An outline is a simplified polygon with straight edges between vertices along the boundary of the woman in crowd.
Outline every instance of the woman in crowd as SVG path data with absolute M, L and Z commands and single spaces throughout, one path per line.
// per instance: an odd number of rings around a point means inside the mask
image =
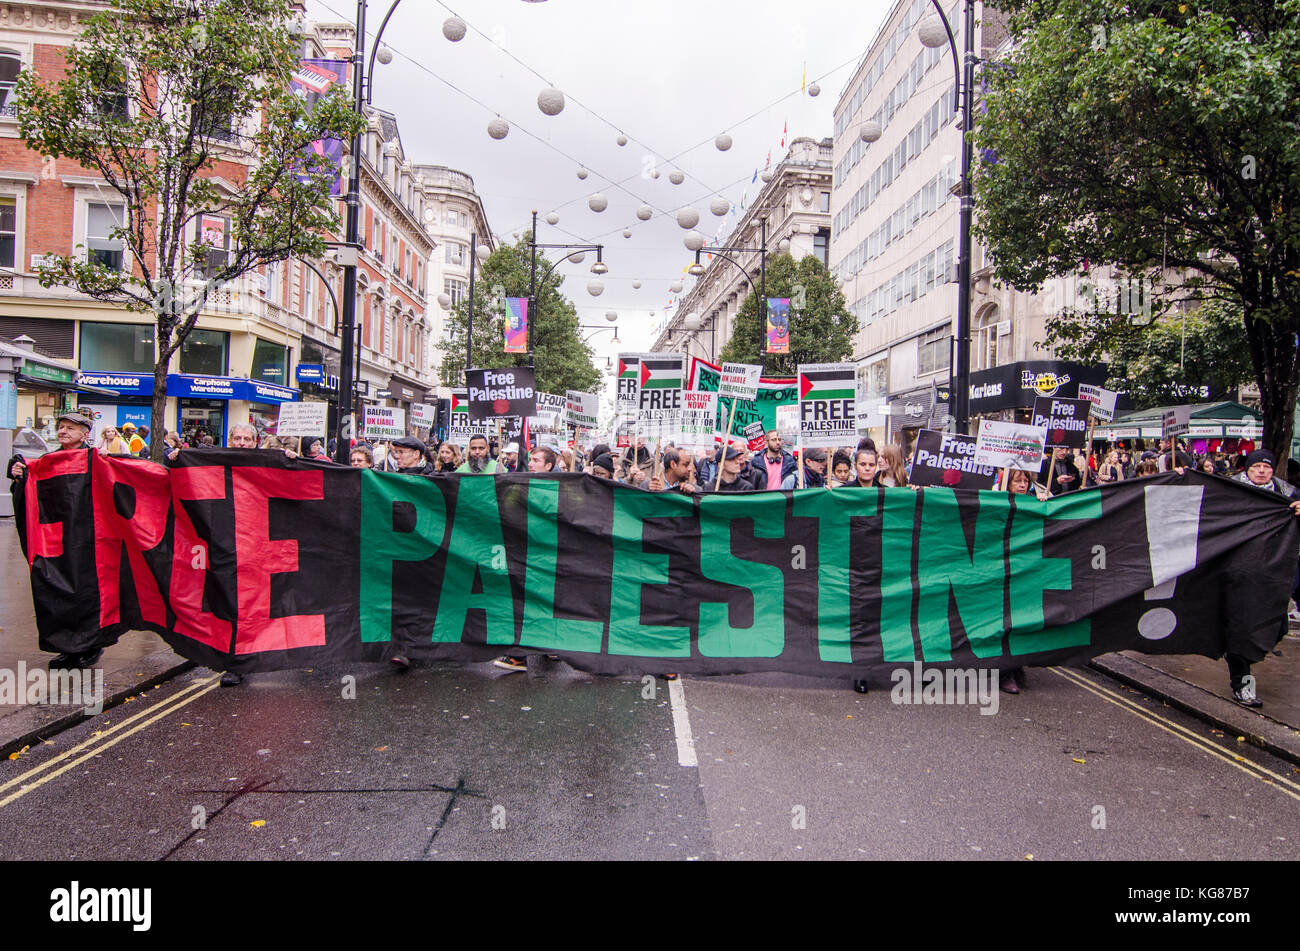
M 1119 454 L 1117 450 L 1111 450 L 1105 457 L 1104 462 L 1097 468 L 1097 480 L 1101 485 L 1124 480 L 1124 471 L 1119 460 Z
M 834 453 L 832 465 L 832 477 L 829 482 L 832 488 L 845 486 L 850 484 L 853 478 L 853 464 L 848 454 L 840 449 Z
M 879 487 L 906 487 L 908 483 L 905 463 L 901 449 L 896 445 L 891 443 L 884 446 L 880 451 L 878 457 L 878 469 L 875 476 L 875 485 Z
M 562 449 L 559 455 L 559 467 L 561 471 L 571 472 L 575 470 L 575 457 L 574 450 L 566 447 Z
M 101 454 L 110 455 L 126 455 L 130 453 L 127 443 L 121 437 L 115 427 L 107 426 L 102 429 L 96 447 Z
M 433 465 L 435 472 L 446 473 L 452 473 L 461 465 L 462 461 L 460 453 L 457 447 L 449 441 L 444 441 L 439 448 Z
M 1007 483 L 1007 492 L 1018 495 L 1035 494 L 1039 500 L 1046 500 L 1051 497 L 1046 490 L 1033 483 L 1028 472 L 1014 469 L 1009 472 Z M 1026 683 L 1025 668 L 1022 666 L 1002 671 L 1000 677 L 1000 687 L 1003 692 L 1017 695 Z
M 870 488 L 876 485 L 875 481 L 877 472 L 878 456 L 874 449 L 862 448 L 855 453 L 854 464 L 854 478 L 847 484 L 851 487 L 857 487 Z
M 1135 471 L 1135 478 L 1139 478 L 1158 474 L 1158 461 L 1153 457 L 1144 459 L 1139 462 Z
M 373 453 L 369 446 L 363 443 L 361 443 L 351 448 L 350 459 L 351 468 L 362 468 L 369 469 L 373 468 Z

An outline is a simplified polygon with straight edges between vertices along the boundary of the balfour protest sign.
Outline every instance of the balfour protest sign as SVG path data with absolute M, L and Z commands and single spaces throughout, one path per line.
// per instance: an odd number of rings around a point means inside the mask
M 752 401 L 756 399 L 761 371 L 761 366 L 738 363 L 722 363 L 717 392 L 720 396 Z
M 506 651 L 554 653 L 580 669 L 616 675 L 672 668 L 687 675 L 767 671 L 888 682 L 898 665 L 1048 666 L 1119 650 L 1261 658 L 1273 647 L 1293 581 L 1300 526 L 1277 494 L 1191 471 L 1119 483 L 1051 499 L 941 488 L 688 496 L 647 492 L 574 473 L 426 479 L 291 460 L 280 454 L 218 449 L 180 455 L 171 468 L 103 456 L 92 450 L 50 453 L 31 462 L 14 519 L 28 555 L 40 649 L 53 652 L 101 650 L 128 630 L 152 630 L 196 664 L 243 673 L 387 659 L 399 652 L 418 661 L 486 661 Z M 126 512 L 114 504 L 116 485 L 130 486 L 136 503 Z M 1167 594 L 1156 604 L 1146 597 L 1154 582 Z M 1096 545 L 1108 551 L 1106 568 L 1098 571 Z M 803 553 L 794 569 L 787 553 Z
M 537 406 L 534 371 L 531 367 L 514 367 L 502 369 L 472 369 L 465 372 L 466 377 L 470 417 L 475 420 L 483 420 L 493 417 L 517 416 L 526 417 L 535 415 Z
M 405 422 L 405 410 L 398 408 L 371 406 L 367 405 L 364 410 L 363 421 L 363 435 L 368 438 L 389 439 L 401 438 L 407 434 Z
M 321 401 L 303 401 L 299 402 L 280 404 L 276 432 L 277 436 L 298 437 L 326 436 L 328 403 Z
M 566 393 L 566 403 L 565 420 L 567 424 L 577 428 L 597 428 L 598 424 L 599 402 L 596 394 L 569 390 Z
M 1046 430 L 1046 448 L 1060 448 L 1086 449 L 1089 412 L 1092 405 L 1089 400 L 1054 397 L 1036 397 L 1034 406 L 1031 425 Z
M 529 421 L 530 427 L 552 430 L 558 429 L 564 422 L 567 404 L 567 397 L 538 391 L 537 396 L 537 412 Z
M 1083 383 L 1078 383 L 1078 395 L 1080 399 L 1087 400 L 1093 404 L 1090 410 L 1092 416 L 1103 422 L 1109 422 L 1113 420 L 1118 394 L 1102 387 Z
M 977 464 L 991 466 L 998 469 L 1009 468 L 1025 471 L 1037 472 L 1041 469 L 1046 437 L 1046 429 L 1020 424 L 984 419 L 980 423 L 974 460 Z
M 412 403 L 411 408 L 410 417 L 412 424 L 425 427 L 432 427 L 436 419 L 436 408 L 433 404 L 416 403 Z
M 680 431 L 677 444 L 680 448 L 696 449 L 713 447 L 717 441 L 718 432 L 716 423 L 718 394 L 711 392 L 699 392 L 688 390 L 682 394 L 682 405 Z
M 803 448 L 830 448 L 855 445 L 857 441 L 855 405 L 856 391 L 856 365 L 848 363 L 836 364 L 800 364 L 798 372 L 800 403 L 800 438 Z
M 1178 406 L 1165 409 L 1162 418 L 1162 437 L 1168 439 L 1188 434 L 1190 411 L 1190 406 Z
M 911 486 L 942 486 L 967 489 L 989 489 L 993 486 L 998 470 L 990 466 L 976 463 L 974 457 L 977 441 L 975 436 L 927 430 L 921 430 L 918 434 L 908 481 Z
M 641 354 L 638 394 L 637 431 L 642 437 L 675 439 L 680 421 L 687 360 L 683 354 Z
M 640 369 L 641 353 L 620 353 L 618 356 L 616 401 L 615 412 L 620 415 L 628 414 L 635 415 L 638 409 Z

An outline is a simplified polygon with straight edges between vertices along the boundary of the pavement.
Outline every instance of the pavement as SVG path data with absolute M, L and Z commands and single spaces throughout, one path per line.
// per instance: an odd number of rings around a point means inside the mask
M 1090 663 L 1091 668 L 1291 763 L 1300 764 L 1300 631 L 1295 625 L 1270 656 L 1253 667 L 1258 693 L 1265 706 L 1251 711 L 1232 702 L 1225 662 L 1194 655 L 1149 655 L 1128 651 L 1100 656 Z M 29 670 L 46 668 L 50 657 L 37 646 L 28 573 L 11 517 L 0 519 L 0 670 L 18 671 L 20 662 Z M 104 710 L 124 704 L 193 669 L 195 665 L 174 652 L 152 632 L 129 632 L 104 653 L 98 666 L 104 671 Z M 30 705 L 0 702 L 0 756 L 8 757 L 87 720 L 90 715 L 81 706 Z

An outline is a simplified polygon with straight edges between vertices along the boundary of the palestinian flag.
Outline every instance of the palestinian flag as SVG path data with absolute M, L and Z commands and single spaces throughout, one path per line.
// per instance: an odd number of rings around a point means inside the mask
M 451 390 L 451 408 L 450 412 L 453 414 L 461 413 L 468 417 L 469 406 L 467 390 Z
M 645 357 L 640 360 L 639 386 L 643 389 L 679 389 L 683 387 L 684 369 L 684 360 L 679 356 L 661 358 Z
M 853 367 L 847 368 L 835 365 L 820 367 L 800 367 L 799 374 L 800 401 L 843 399 L 852 399 L 856 397 L 856 385 Z
M 618 379 L 636 379 L 639 375 L 640 357 L 632 354 L 620 354 L 618 360 Z

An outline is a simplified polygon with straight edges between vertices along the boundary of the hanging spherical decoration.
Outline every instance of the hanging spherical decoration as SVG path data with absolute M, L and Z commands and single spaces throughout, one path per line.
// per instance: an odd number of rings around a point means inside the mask
M 632 231 L 626 228 L 623 232 L 623 238 L 632 238 Z
M 669 287 L 670 292 L 675 293 L 680 292 L 683 288 L 683 283 L 680 281 L 674 281 Z
M 616 140 L 617 145 L 621 147 L 626 145 L 628 141 L 627 136 L 620 134 Z
M 659 169 L 655 168 L 650 171 L 650 177 L 657 180 L 660 176 Z
M 394 57 L 390 48 L 383 44 L 376 52 L 376 58 L 379 63 L 383 65 L 387 65 L 391 63 Z
M 683 319 L 683 325 L 684 329 L 691 332 L 696 331 L 700 328 L 702 322 L 698 313 L 693 312 L 686 315 Z
M 934 14 L 930 14 L 921 21 L 917 28 L 917 34 L 923 46 L 930 48 L 939 48 L 948 43 L 948 33 L 941 18 Z
M 762 182 L 767 183 L 771 181 L 773 176 L 771 170 L 765 170 L 760 174 L 760 178 Z
M 608 200 L 602 193 L 595 193 L 589 198 L 588 203 L 590 209 L 594 212 L 602 212 L 608 207 Z
M 579 167 L 576 173 L 578 180 L 585 180 L 588 176 L 588 171 L 583 167 Z
M 632 283 L 632 289 L 640 289 L 642 282 L 639 280 L 634 280 Z
M 815 98 L 820 94 L 820 87 L 818 83 L 814 82 L 807 87 L 807 92 L 809 96 Z
M 684 237 L 683 242 L 686 248 L 692 252 L 699 250 L 704 246 L 705 240 L 704 236 L 697 231 L 691 231 Z
M 605 319 L 610 322 L 613 322 L 617 320 L 618 316 L 617 312 L 613 311 L 608 311 L 605 315 Z
M 604 289 L 604 282 L 598 279 L 593 279 L 587 283 L 587 291 L 592 297 L 600 296 Z
M 466 23 L 458 17 L 453 16 L 445 20 L 442 26 L 442 31 L 445 38 L 450 41 L 454 42 L 458 42 L 466 36 L 467 28 Z
M 727 199 L 720 197 L 716 197 L 710 201 L 710 210 L 713 215 L 718 216 L 723 216 L 727 214 L 730 208 L 730 203 Z
M 449 295 L 444 293 L 437 296 L 437 301 L 440 307 L 444 309 L 449 309 L 452 303 Z
M 653 311 L 649 311 L 649 316 L 652 317 L 655 315 L 655 311 L 651 310 Z
M 558 224 L 559 218 L 558 214 L 554 212 L 546 214 L 545 219 L 546 223 L 553 226 Z
M 653 210 L 650 205 L 643 204 L 638 207 L 636 213 L 636 217 L 640 220 L 645 221 L 650 219 L 653 214 Z
M 715 146 L 720 151 L 728 151 L 732 146 L 733 142 L 732 137 L 728 134 L 724 133 L 719 135 L 715 139 Z
M 684 175 L 680 170 L 675 170 L 669 173 L 669 179 L 672 184 L 679 185 L 684 182 Z
M 860 128 L 860 137 L 862 141 L 869 143 L 876 141 L 880 138 L 883 132 L 882 126 L 878 121 L 872 120 L 866 120 Z
M 582 263 L 585 258 L 585 252 L 578 252 L 571 255 L 568 259 L 573 263 Z
M 509 131 L 509 123 L 501 117 L 496 117 L 489 122 L 487 129 L 489 136 L 497 140 L 504 139 L 507 135 Z
M 546 115 L 555 116 L 563 110 L 565 103 L 565 98 L 562 91 L 551 86 L 539 92 L 537 102 L 539 110 Z
M 695 227 L 699 221 L 699 214 L 697 210 L 689 206 L 678 211 L 676 218 L 677 222 L 681 228 L 688 230 Z

